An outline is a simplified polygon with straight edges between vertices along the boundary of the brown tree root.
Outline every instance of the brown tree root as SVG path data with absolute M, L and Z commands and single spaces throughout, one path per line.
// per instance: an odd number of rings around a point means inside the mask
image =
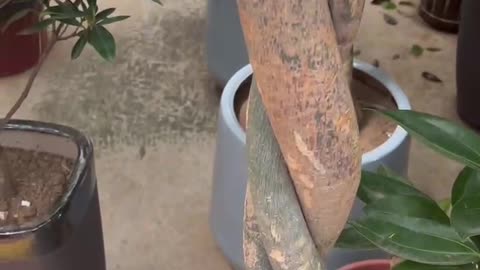
M 258 240 L 261 240 L 264 250 L 269 259 L 272 269 L 277 270 L 291 269 L 314 270 L 322 269 L 320 254 L 316 248 L 307 226 L 291 179 L 278 144 L 275 138 L 254 80 L 250 91 L 249 110 L 247 125 L 247 142 L 249 161 L 249 184 L 246 208 L 246 219 L 247 237 L 253 236 L 250 242 L 245 245 L 246 260 L 250 270 L 257 269 L 270 269 L 268 268 L 255 268 L 265 263 Z M 256 259 L 252 259 L 250 254 L 256 254 Z M 252 210 L 254 214 L 254 222 L 251 219 Z

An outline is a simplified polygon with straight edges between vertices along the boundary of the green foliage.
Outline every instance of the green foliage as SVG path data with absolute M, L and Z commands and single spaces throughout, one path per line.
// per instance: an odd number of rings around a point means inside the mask
M 480 137 L 475 133 L 445 119 L 419 112 L 401 111 L 377 111 L 386 117 L 391 119 L 408 131 L 412 136 L 439 153 L 466 166 L 459 174 L 452 189 L 451 197 L 438 203 L 402 178 L 386 168 L 380 168 L 377 173 L 363 172 L 357 196 L 366 204 L 364 208 L 365 216 L 361 219 L 350 222 L 350 226 L 345 229 L 337 244 L 337 247 L 356 249 L 372 249 L 365 241 L 405 261 L 395 266 L 393 270 L 464 270 L 477 269 L 480 261 L 479 241 L 480 231 Z
M 36 33 L 40 31 L 51 30 L 57 41 L 61 41 L 76 38 L 77 40 L 72 49 L 71 55 L 72 59 L 78 58 L 87 44 L 91 45 L 104 60 L 111 61 L 115 58 L 116 52 L 116 46 L 114 37 L 105 26 L 114 23 L 122 21 L 129 18 L 129 16 L 121 15 L 115 15 L 115 8 L 107 8 L 99 11 L 97 0 L 43 0 L 38 2 L 44 6 L 41 12 L 32 8 L 26 8 L 20 9 L 15 13 L 9 14 L 0 20 L 0 30 L 4 31 L 13 23 L 23 18 L 33 12 L 40 13 L 41 22 L 29 28 L 21 30 L 18 34 L 25 35 Z M 0 0 L 0 9 L 8 5 L 12 5 L 25 2 L 34 2 L 38 0 Z M 163 4 L 158 0 L 151 0 L 156 3 Z

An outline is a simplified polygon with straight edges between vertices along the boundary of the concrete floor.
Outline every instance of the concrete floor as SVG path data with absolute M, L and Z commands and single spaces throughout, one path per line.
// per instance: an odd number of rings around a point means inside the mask
M 201 269 L 220 270 L 229 269 L 209 234 L 208 220 L 217 100 L 205 65 L 204 43 L 206 0 L 165 0 L 165 7 L 158 7 L 146 1 L 104 0 L 100 4 L 118 7 L 118 13 L 133 15 L 131 19 L 110 28 L 115 32 L 118 45 L 118 58 L 114 64 L 104 63 L 89 48 L 79 60 L 69 62 L 70 43 L 62 44 L 56 48 L 39 77 L 29 98 L 16 117 L 49 121 L 71 125 L 85 132 L 94 138 L 96 145 L 96 167 L 99 183 L 109 269 L 173 269 Z M 415 109 L 455 119 L 455 60 L 456 36 L 434 32 L 424 25 L 417 16 L 405 17 L 394 11 L 388 11 L 400 21 L 396 26 L 387 25 L 383 19 L 384 10 L 368 3 L 356 46 L 361 50 L 360 59 L 367 61 L 379 60 L 381 68 L 387 71 L 405 90 Z M 438 198 L 446 196 L 459 166 L 414 143 L 412 149 L 410 175 L 419 187 Z M 25 82 L 27 74 L 0 79 L 0 114 L 6 112 L 19 94 Z M 442 51 L 433 53 L 429 52 L 418 58 L 411 56 L 408 51 L 413 44 L 429 47 L 440 47 Z M 442 84 L 428 82 L 421 77 L 422 70 L 432 72 L 443 80 Z M 394 54 L 399 54 L 401 59 L 391 60 Z

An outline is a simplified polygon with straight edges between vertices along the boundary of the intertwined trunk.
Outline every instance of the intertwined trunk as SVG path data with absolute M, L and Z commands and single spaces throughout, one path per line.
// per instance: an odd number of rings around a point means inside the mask
M 247 124 L 247 143 L 249 159 L 249 179 L 246 202 L 244 244 L 247 269 L 321 269 L 321 258 L 334 244 L 345 224 L 354 200 L 359 181 L 361 156 L 358 145 L 358 128 L 355 109 L 349 89 L 351 66 L 352 41 L 357 30 L 363 7 L 363 1 L 349 0 L 298 0 L 285 1 L 272 0 L 238 0 L 240 16 L 255 79 L 250 94 Z

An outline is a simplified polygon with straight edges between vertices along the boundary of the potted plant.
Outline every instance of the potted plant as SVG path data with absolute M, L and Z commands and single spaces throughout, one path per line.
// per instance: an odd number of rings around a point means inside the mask
M 393 270 L 438 269 L 479 269 L 480 253 L 478 238 L 480 234 L 480 217 L 478 211 L 480 180 L 480 137 L 474 132 L 441 118 L 427 114 L 409 111 L 379 111 L 405 128 L 414 137 L 442 155 L 467 166 L 459 174 L 454 183 L 450 198 L 437 202 L 416 188 L 404 178 L 384 172 L 363 172 L 358 196 L 365 204 L 365 216 L 361 219 L 349 223 L 336 245 L 354 248 L 363 248 L 378 247 L 397 258 L 391 265 Z M 387 263 L 382 262 L 382 267 L 378 266 L 378 261 L 366 261 L 341 268 L 352 270 L 391 269 Z
M 39 14 L 42 10 L 42 6 L 40 0 L 0 0 L 0 77 L 11 75 L 22 72 L 34 66 L 39 59 L 42 49 L 46 44 L 46 32 L 42 31 L 29 35 L 16 35 L 20 30 L 30 27 L 39 22 L 40 18 Z
M 241 112 L 242 102 L 246 100 L 251 81 L 252 67 L 248 65 L 235 74 L 227 84 L 222 94 L 217 123 L 217 141 L 214 166 L 212 198 L 210 216 L 211 229 L 218 245 L 229 260 L 237 269 L 241 269 L 243 264 L 242 237 L 244 202 L 248 175 L 246 152 L 246 134 L 243 122 L 245 111 Z M 410 141 L 405 130 L 395 125 L 385 125 L 384 119 L 368 112 L 363 116 L 366 118 L 361 135 L 362 148 L 369 149 L 362 155 L 362 168 L 375 171 L 382 165 L 406 177 L 408 170 L 408 160 Z M 388 93 L 388 98 L 392 97 L 396 109 L 410 110 L 411 106 L 407 97 L 401 89 L 387 74 L 370 64 L 355 60 L 354 65 L 353 79 L 358 82 L 353 87 L 359 87 L 359 90 L 372 91 L 366 100 L 384 102 L 383 96 L 370 100 L 379 90 L 381 94 Z M 343 250 L 335 249 L 327 261 L 331 269 L 364 258 L 384 257 L 384 253 L 372 251 Z M 359 200 L 355 205 L 351 213 L 351 218 L 359 218 L 362 214 L 362 204 Z M 377 90 L 371 90 L 361 87 L 365 85 Z M 385 127 L 389 133 L 385 135 Z
M 243 263 L 242 237 L 244 202 L 248 175 L 246 149 L 246 134 L 244 128 L 245 111 L 248 92 L 251 83 L 252 67 L 247 65 L 235 74 L 228 82 L 222 94 L 217 129 L 217 143 L 213 176 L 214 180 L 211 209 L 211 226 L 213 234 L 222 251 L 233 265 L 238 269 L 242 269 Z M 360 124 L 360 144 L 363 152 L 362 161 L 362 168 L 375 171 L 381 164 L 403 175 L 407 174 L 409 146 L 409 139 L 406 132 L 401 128 L 393 125 L 367 112 Z M 387 107 L 407 110 L 411 108 L 408 99 L 399 86 L 382 71 L 371 65 L 355 60 L 354 66 L 352 87 L 355 98 L 368 103 L 380 103 Z M 336 249 L 330 256 L 326 263 L 333 269 L 346 263 L 363 258 L 385 257 L 385 253 L 341 250 Z M 357 200 L 351 213 L 351 217 L 356 218 L 362 215 L 362 203 Z M 234 2 L 225 1 L 224 5 L 232 5 L 236 6 Z M 352 51 L 345 46 L 347 53 Z M 348 70 L 349 61 L 345 61 Z
M 99 9 L 96 0 L 54 0 L 44 0 L 39 22 L 30 27 L 18 30 L 17 35 L 27 35 L 47 30 L 50 34 L 47 44 L 34 68 L 19 99 L 0 122 L 0 269 L 10 270 L 25 269 L 32 270 L 43 269 L 62 270 L 66 269 L 81 270 L 85 269 L 106 270 L 101 219 L 95 173 L 93 147 L 91 141 L 82 133 L 71 128 L 54 124 L 22 120 L 11 120 L 13 115 L 27 97 L 38 73 L 49 54 L 58 42 L 71 39 L 77 39 L 71 54 L 72 59 L 79 57 L 86 45 L 90 45 L 107 61 L 115 58 L 116 47 L 114 38 L 105 26 L 129 18 L 114 15 L 115 8 Z

